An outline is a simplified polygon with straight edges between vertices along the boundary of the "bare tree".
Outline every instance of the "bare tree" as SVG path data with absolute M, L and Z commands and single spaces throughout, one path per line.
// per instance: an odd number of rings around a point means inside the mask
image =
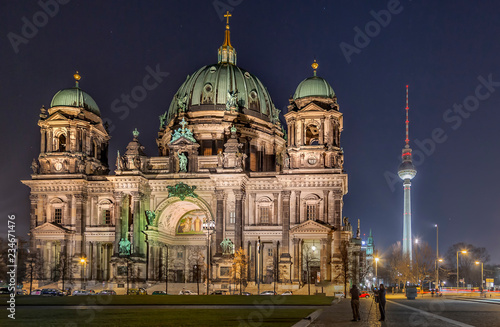
M 246 255 L 244 250 L 241 248 L 234 253 L 233 261 L 230 272 L 231 280 L 234 284 L 239 284 L 239 290 L 240 296 L 242 291 L 242 286 L 246 286 L 247 282 L 247 275 L 248 263 Z
M 412 273 L 417 284 L 421 280 L 423 281 L 426 276 L 434 276 L 435 270 L 435 259 L 436 261 L 435 251 L 430 247 L 428 243 L 425 242 L 417 244 L 413 247 L 413 254 Z
M 450 272 L 450 281 L 452 285 L 456 285 L 457 252 L 461 252 L 463 250 L 467 250 L 466 254 L 459 253 L 458 257 L 459 273 L 459 278 L 463 279 L 467 282 L 472 282 L 472 280 L 477 280 L 477 269 L 475 265 L 476 260 L 484 264 L 490 261 L 490 256 L 485 247 L 475 247 L 474 245 L 461 242 L 462 243 L 457 243 L 449 247 L 445 255 L 446 266 Z
M 339 260 L 335 266 L 336 266 L 337 275 L 332 279 L 338 283 L 343 283 L 344 287 L 344 294 L 347 294 L 347 284 L 352 275 L 350 270 L 349 247 L 349 240 L 343 240 L 340 245 Z

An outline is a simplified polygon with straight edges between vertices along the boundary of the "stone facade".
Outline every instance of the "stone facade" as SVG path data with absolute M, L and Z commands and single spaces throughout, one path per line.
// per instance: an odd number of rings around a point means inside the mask
M 108 134 L 98 114 L 89 111 L 81 104 L 58 105 L 42 111 L 39 123 L 41 130 L 41 149 L 39 158 L 33 161 L 33 178 L 22 182 L 31 188 L 30 249 L 38 256 L 41 268 L 37 279 L 44 281 L 61 279 L 63 265 L 66 278 L 77 282 L 121 287 L 128 279 L 138 286 L 164 281 L 168 270 L 169 282 L 190 282 L 206 279 L 208 266 L 214 288 L 224 287 L 229 281 L 233 254 L 223 250 L 222 241 L 229 239 L 236 250 L 243 248 L 248 262 L 246 279 L 250 282 L 268 283 L 272 281 L 301 284 L 309 278 L 314 282 L 333 281 L 338 274 L 340 241 L 352 239 L 352 230 L 342 218 L 343 196 L 348 192 L 347 175 L 343 169 L 343 151 L 339 144 L 344 120 L 334 94 L 314 94 L 314 88 L 307 83 L 317 82 L 316 71 L 314 76 L 301 83 L 301 95 L 291 98 L 286 115 L 287 131 L 283 129 L 278 118 L 279 114 L 267 95 L 263 98 L 258 92 L 268 92 L 261 86 L 248 89 L 243 101 L 237 98 L 237 83 L 226 87 L 201 85 L 204 99 L 193 99 L 199 84 L 186 82 L 175 97 L 169 111 L 160 117 L 160 129 L 157 140 L 159 156 L 148 156 L 139 140 L 139 131 L 134 131 L 133 138 L 122 155 L 117 153 L 115 174 L 109 174 L 107 158 Z M 218 64 L 205 69 L 207 74 L 227 71 L 238 72 L 239 68 L 222 59 Z M 253 75 L 240 70 L 242 84 L 261 83 Z M 204 227 L 204 223 L 214 221 L 216 229 L 210 234 Z M 120 247 L 130 241 L 130 252 Z M 312 94 L 303 94 L 309 86 Z M 200 80 L 201 73 L 192 77 Z

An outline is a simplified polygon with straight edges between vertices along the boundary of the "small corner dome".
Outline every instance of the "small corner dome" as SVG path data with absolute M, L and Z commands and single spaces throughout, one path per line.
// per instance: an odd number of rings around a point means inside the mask
M 54 96 L 51 102 L 51 107 L 56 107 L 61 106 L 82 108 L 95 114 L 100 117 L 100 111 L 96 103 L 92 97 L 87 93 L 82 90 L 78 87 L 72 87 L 74 88 L 69 88 L 58 91 Z
M 298 86 L 294 94 L 293 99 L 296 100 L 301 98 L 310 97 L 314 97 L 333 98 L 335 97 L 335 93 L 333 89 L 329 83 L 324 79 L 318 76 L 312 76 L 302 81 Z

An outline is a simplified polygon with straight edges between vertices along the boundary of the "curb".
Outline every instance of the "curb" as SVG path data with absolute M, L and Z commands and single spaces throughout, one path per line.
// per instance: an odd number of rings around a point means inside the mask
M 322 313 L 323 309 L 320 309 L 315 311 L 308 316 L 304 318 L 301 318 L 303 319 L 292 326 L 293 327 L 306 327 L 308 326 L 316 320 L 319 316 Z

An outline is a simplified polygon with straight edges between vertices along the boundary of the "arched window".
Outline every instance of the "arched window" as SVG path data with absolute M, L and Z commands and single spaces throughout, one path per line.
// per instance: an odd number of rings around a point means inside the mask
M 310 125 L 307 127 L 306 134 L 306 145 L 319 145 L 319 131 L 316 125 Z
M 321 219 L 320 212 L 320 197 L 315 194 L 309 194 L 309 195 L 305 197 L 306 220 L 316 220 Z
M 268 197 L 261 197 L 257 202 L 257 207 L 258 223 L 262 225 L 269 225 L 273 223 L 273 201 Z
M 66 150 L 66 136 L 63 134 L 61 134 L 58 138 L 59 147 L 58 151 L 61 152 L 65 152 Z

